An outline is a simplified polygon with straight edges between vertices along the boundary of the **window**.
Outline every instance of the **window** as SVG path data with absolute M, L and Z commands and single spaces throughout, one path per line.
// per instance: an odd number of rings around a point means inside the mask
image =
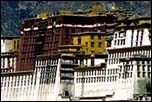
M 92 54 L 94 54 L 94 51 L 91 51 Z
M 132 71 L 130 74 L 130 78 L 132 78 Z
M 143 60 L 142 62 L 143 66 L 145 63 Z
M 91 47 L 94 47 L 94 42 L 91 42 Z
M 145 70 L 145 65 L 142 65 L 143 73 Z
M 107 83 L 109 81 L 109 77 L 107 77 Z
M 81 38 L 78 38 L 78 45 L 82 44 L 81 43 Z
M 114 40 L 114 45 L 116 45 L 116 40 Z
M 149 70 L 150 72 L 151 67 L 149 64 L 147 67 L 148 72 Z
M 14 49 L 16 49 L 16 41 L 14 39 Z
M 148 78 L 151 78 L 151 72 L 148 72 Z
M 91 34 L 91 40 L 95 39 L 94 38 L 93 34 L 92 36 Z
M 141 32 L 141 38 L 140 45 L 142 45 L 143 35 L 143 29 Z
M 103 43 L 99 42 L 98 45 L 98 47 L 101 47 L 101 44 Z
M 120 45 L 123 45 L 123 40 L 120 40 Z
M 117 80 L 117 76 L 115 76 L 115 82 Z
M 140 72 L 138 72 L 137 75 L 138 79 L 140 76 Z
M 86 46 L 88 46 L 88 42 L 86 42 Z
M 118 39 L 118 44 L 117 44 L 118 46 L 120 41 Z
M 96 82 L 96 77 L 94 77 L 94 82 Z
M 119 73 L 119 80 L 121 77 L 121 73 Z
M 101 35 L 98 35 L 98 40 L 101 40 Z
M 125 39 L 123 39 L 123 43 L 121 44 L 125 45 Z
M 146 76 L 146 73 L 144 71 L 143 73 L 143 78 L 147 77 Z
M 115 33 L 115 40 L 117 37 L 117 33 Z
M 140 65 L 137 65 L 137 70 L 139 73 L 140 69 Z
M 125 73 L 122 73 L 122 78 L 126 77 L 125 76 Z

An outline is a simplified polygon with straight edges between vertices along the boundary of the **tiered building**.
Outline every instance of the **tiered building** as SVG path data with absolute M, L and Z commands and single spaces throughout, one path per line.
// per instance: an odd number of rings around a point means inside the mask
M 99 5 L 94 5 L 89 8 L 91 9 L 83 10 L 79 9 L 78 11 L 74 12 L 65 9 L 61 10 L 55 15 L 51 15 L 47 13 L 42 13 L 37 16 L 37 18 L 30 18 L 22 21 L 22 27 L 20 37 L 20 42 L 16 72 L 5 72 L 1 73 L 1 93 L 2 100 L 17 100 L 21 101 L 25 100 L 42 101 L 52 100 L 57 101 L 88 100 L 137 100 L 150 100 L 149 93 L 145 88 L 150 81 L 151 75 L 150 58 L 151 52 L 149 36 L 151 22 L 150 17 L 131 17 L 129 13 L 128 15 L 123 8 L 116 8 L 114 5 L 111 10 L 106 11 Z M 141 53 L 147 56 L 135 55 Z
M 98 14 L 92 16 L 88 16 L 86 13 L 85 15 L 77 14 L 67 13 L 67 11 L 63 12 L 65 10 L 61 10 L 59 15 L 52 16 L 46 17 L 49 15 L 46 13 L 42 13 L 40 16 L 41 18 L 28 19 L 23 21 L 22 24 L 21 37 L 21 41 L 19 51 L 17 70 L 17 71 L 30 70 L 34 70 L 34 64 L 36 55 L 45 54 L 51 54 L 51 56 L 56 56 L 57 52 L 58 46 L 62 45 L 73 44 L 72 35 L 72 33 L 89 32 L 98 32 L 96 31 L 105 32 L 106 30 L 106 24 L 112 24 L 116 22 L 117 21 L 117 17 L 116 16 L 107 14 L 108 15 L 102 14 L 98 15 Z M 107 46 L 103 44 L 104 48 Z M 100 11 L 102 12 L 102 8 Z

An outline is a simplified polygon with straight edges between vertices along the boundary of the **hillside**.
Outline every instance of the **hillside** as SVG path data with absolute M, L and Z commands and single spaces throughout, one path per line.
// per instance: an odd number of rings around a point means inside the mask
M 21 22 L 24 18 L 27 18 L 37 14 L 43 10 L 53 13 L 57 12 L 60 8 L 67 8 L 73 11 L 77 10 L 79 8 L 85 9 L 89 8 L 92 4 L 99 4 L 103 5 L 103 8 L 106 9 L 111 8 L 113 2 L 118 6 L 122 6 L 126 8 L 134 14 L 137 15 L 147 16 L 151 16 L 151 1 L 95 1 L 97 2 L 93 1 L 1 1 L 1 35 L 8 36 L 15 35 L 19 35 L 20 28 Z

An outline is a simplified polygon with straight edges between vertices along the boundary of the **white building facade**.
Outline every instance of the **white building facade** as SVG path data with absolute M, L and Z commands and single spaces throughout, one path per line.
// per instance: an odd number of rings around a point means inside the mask
M 151 55 L 151 43 L 149 37 L 149 32 L 148 28 L 135 28 L 134 27 L 130 29 L 130 28 L 123 30 L 116 30 L 114 34 L 114 37 L 111 43 L 111 47 L 108 48 L 108 54 L 107 65 L 105 69 L 101 66 L 99 69 L 101 70 L 96 70 L 96 68 L 95 68 L 88 72 L 88 68 L 84 68 L 82 72 L 82 68 L 78 67 L 80 68 L 75 72 L 75 97 L 77 97 L 81 100 L 89 101 L 90 100 L 111 101 L 116 100 L 151 100 L 151 97 L 149 92 L 147 92 L 146 88 L 146 84 L 151 83 L 151 61 L 150 63 Z M 121 59 L 126 59 L 126 61 L 121 61 Z

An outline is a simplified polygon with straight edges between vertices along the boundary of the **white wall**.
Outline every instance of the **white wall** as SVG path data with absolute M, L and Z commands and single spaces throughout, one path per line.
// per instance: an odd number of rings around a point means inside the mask
M 11 52 L 9 51 L 13 48 L 12 47 L 11 44 L 12 46 L 12 41 L 7 39 L 8 40 L 4 39 L 1 39 L 1 53 L 4 52 Z

